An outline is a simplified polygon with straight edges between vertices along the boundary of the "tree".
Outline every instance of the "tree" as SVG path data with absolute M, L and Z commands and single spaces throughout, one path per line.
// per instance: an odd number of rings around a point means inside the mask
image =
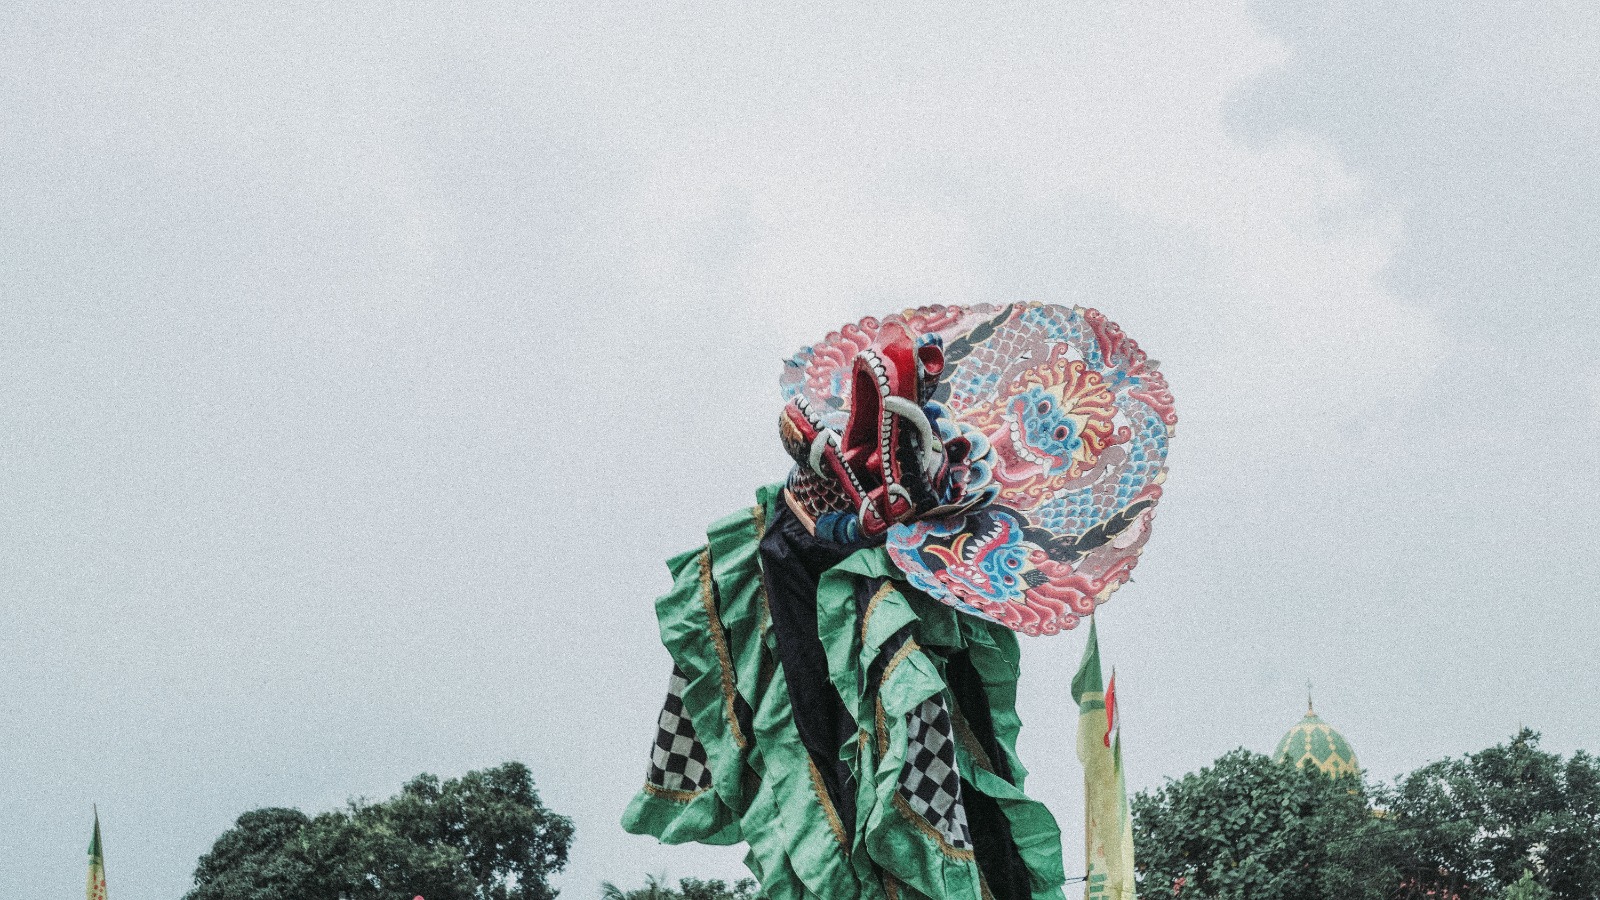
M 188 896 L 196 900 L 227 899 L 232 900 L 275 900 L 296 895 L 314 876 L 311 865 L 298 855 L 282 852 L 311 822 L 300 810 L 281 808 L 264 808 L 245 813 L 238 818 L 236 825 L 217 839 L 210 853 L 201 858 L 194 876 L 196 885 L 206 885 L 206 892 L 192 891 Z
M 184 900 L 407 900 L 419 894 L 433 900 L 555 900 L 547 877 L 564 868 L 573 833 L 571 821 L 543 807 L 526 766 L 513 762 L 446 781 L 424 774 L 407 783 L 398 795 L 383 802 L 352 801 L 346 809 L 309 817 L 294 809 L 264 809 L 245 813 L 198 862 L 193 888 Z
M 663 876 L 647 876 L 645 887 L 625 892 L 610 882 L 603 882 L 601 892 L 602 900 L 755 900 L 758 888 L 757 881 L 747 878 L 738 880 L 731 886 L 721 879 L 702 880 L 694 878 L 681 878 L 677 890 L 668 886 Z
M 1521 878 L 1515 883 L 1508 887 L 1502 900 L 1551 900 L 1552 895 L 1549 890 L 1541 885 L 1535 880 L 1531 871 L 1525 870 Z
M 1590 900 L 1600 895 L 1600 761 L 1580 750 L 1569 760 L 1539 749 L 1539 734 L 1524 728 L 1511 741 L 1458 759 L 1449 758 L 1425 765 L 1379 793 L 1399 832 L 1406 882 L 1418 897 L 1431 890 L 1470 900 L 1500 896 L 1520 881 L 1531 881 L 1557 900 Z
M 1214 900 L 1381 900 L 1390 896 L 1399 880 L 1392 853 L 1392 825 L 1369 807 L 1360 777 L 1331 778 L 1310 767 L 1304 770 L 1240 748 L 1221 757 L 1210 767 L 1168 782 L 1156 791 L 1137 794 L 1132 803 L 1140 896 Z
M 1368 788 L 1359 777 L 1327 778 L 1312 770 L 1301 771 L 1242 750 L 1223 755 L 1215 764 L 1134 799 L 1135 836 L 1141 891 L 1146 897 L 1289 900 L 1392 897 L 1401 900 L 1593 900 L 1600 897 L 1600 761 L 1580 750 L 1569 759 L 1538 749 L 1539 735 L 1524 728 L 1506 744 L 1425 765 L 1390 785 Z

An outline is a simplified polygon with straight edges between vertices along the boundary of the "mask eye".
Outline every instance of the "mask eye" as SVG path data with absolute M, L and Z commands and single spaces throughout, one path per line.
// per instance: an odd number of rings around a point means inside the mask
M 1058 441 L 1066 441 L 1070 433 L 1068 428 L 1063 425 L 1056 428 L 1054 432 L 1054 438 Z
M 1042 401 L 1036 405 L 1036 410 L 1038 414 L 1043 415 L 1047 414 L 1050 410 L 1050 403 L 1047 401 Z

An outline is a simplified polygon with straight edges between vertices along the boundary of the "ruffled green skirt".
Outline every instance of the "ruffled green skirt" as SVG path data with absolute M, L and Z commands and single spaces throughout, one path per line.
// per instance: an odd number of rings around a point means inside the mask
M 1064 877 L 1059 829 L 1049 811 L 1023 793 L 1024 770 L 1014 750 L 1020 724 L 1014 709 L 1019 660 L 1016 634 L 1002 626 L 958 613 L 907 586 L 880 546 L 858 550 L 822 573 L 816 588 L 816 631 L 826 658 L 826 679 L 837 694 L 853 734 L 821 760 L 803 744 L 764 583 L 759 543 L 783 502 L 777 485 L 758 491 L 758 504 L 712 525 L 706 546 L 670 559 L 674 588 L 656 602 L 661 636 L 675 664 L 645 783 L 623 817 L 625 829 L 667 842 L 748 843 L 747 864 L 773 900 L 927 897 L 1013 900 L 1059 898 Z

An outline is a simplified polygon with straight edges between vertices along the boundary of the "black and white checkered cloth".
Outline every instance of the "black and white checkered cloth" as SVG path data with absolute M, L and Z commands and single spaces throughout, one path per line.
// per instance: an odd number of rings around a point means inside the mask
M 683 673 L 675 665 L 669 683 L 669 691 L 658 721 L 658 730 L 651 755 L 647 783 L 665 791 L 676 792 L 697 792 L 711 786 L 711 776 L 704 747 L 698 740 L 690 718 L 684 710 L 683 695 L 687 682 Z
M 936 829 L 954 849 L 963 850 L 971 848 L 971 835 L 961 796 L 960 776 L 957 767 L 952 719 L 942 694 L 930 698 L 908 714 L 908 744 L 899 787 L 900 793 L 911 809 Z

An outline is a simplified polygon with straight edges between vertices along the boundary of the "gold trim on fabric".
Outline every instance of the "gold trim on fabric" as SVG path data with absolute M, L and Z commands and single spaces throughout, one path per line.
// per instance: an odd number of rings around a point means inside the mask
M 734 670 L 731 655 L 716 606 L 713 584 L 710 552 L 708 547 L 699 557 L 701 599 L 707 615 L 710 634 L 718 656 L 721 670 L 721 682 L 729 727 L 736 744 L 741 750 L 748 749 L 748 742 L 738 722 L 735 710 Z
M 677 803 L 686 803 L 703 793 L 708 788 L 702 788 L 691 791 L 673 790 L 658 786 L 652 783 L 646 782 L 643 789 L 653 796 Z
M 880 693 L 875 699 L 875 724 L 878 753 L 880 760 L 888 755 L 888 740 L 886 716 Z
M 908 637 L 904 643 L 885 666 L 874 692 L 876 706 L 875 719 L 875 726 L 877 733 L 878 754 L 880 759 L 886 757 L 888 752 L 888 732 L 884 708 L 881 697 L 882 688 L 895 668 L 912 652 L 921 649 L 915 640 Z
M 869 601 L 861 617 L 860 632 L 861 642 L 865 645 L 867 638 L 868 624 L 879 603 L 894 588 L 892 581 L 886 580 L 874 594 Z
M 757 503 L 752 509 L 756 546 L 756 590 L 761 602 L 762 618 L 758 627 L 758 635 L 764 641 L 770 627 L 772 619 L 769 602 L 765 591 L 764 572 L 762 568 L 759 548 L 766 526 L 766 513 L 764 505 Z
M 897 810 L 926 836 L 933 840 L 941 853 L 950 858 L 960 861 L 970 861 L 975 859 L 973 851 L 955 848 L 941 832 L 909 806 L 900 791 L 898 780 L 891 800 Z M 876 696 L 875 724 L 878 734 L 878 743 L 880 758 L 886 758 L 888 753 L 888 730 L 885 711 L 881 697 L 882 688 L 895 668 L 911 653 L 922 648 L 913 638 L 907 638 L 905 644 L 900 647 L 886 666 L 879 680 Z
M 958 742 L 968 753 L 977 766 L 993 774 L 995 769 L 992 761 L 972 730 L 970 725 L 962 713 L 958 704 L 950 703 L 956 737 Z
M 934 841 L 940 852 L 952 859 L 963 861 L 972 861 L 975 857 L 973 850 L 963 850 L 953 847 L 940 831 L 913 810 L 900 792 L 897 785 L 893 799 L 894 805 L 907 820 Z
M 980 890 L 981 900 L 995 900 L 994 896 L 987 883 L 981 871 L 978 874 Z
M 828 795 L 820 773 L 815 764 L 808 754 L 807 759 L 808 769 L 814 791 L 826 815 L 831 830 L 836 840 L 848 850 L 849 844 L 842 822 Z
M 880 869 L 879 872 L 883 888 L 888 900 L 899 900 L 900 892 L 898 881 L 892 876 Z
M 893 671 L 911 653 L 921 649 L 919 644 L 913 638 L 908 638 L 905 644 L 895 653 L 886 666 L 880 680 L 880 686 L 886 682 Z

